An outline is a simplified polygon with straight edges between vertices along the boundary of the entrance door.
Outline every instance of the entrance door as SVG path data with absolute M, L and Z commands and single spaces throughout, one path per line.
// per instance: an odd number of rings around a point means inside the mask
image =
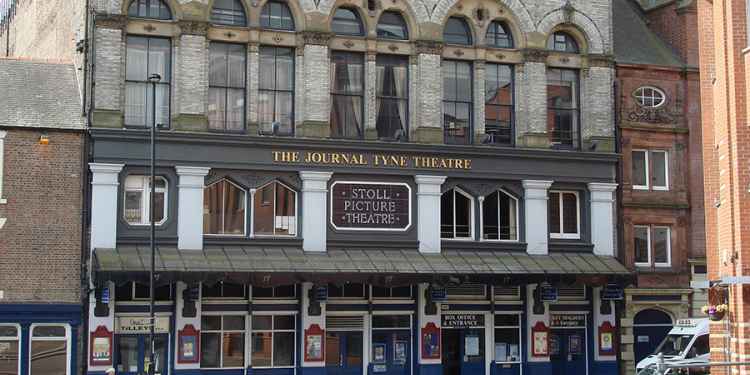
M 443 375 L 476 375 L 485 373 L 484 344 L 484 329 L 442 329 L 443 361 Z
M 116 335 L 116 351 L 115 360 L 117 373 L 121 375 L 139 375 L 147 373 L 150 361 L 150 344 L 149 335 Z M 156 375 L 166 375 L 167 364 L 168 338 L 168 334 L 158 334 L 155 338 L 155 354 L 154 358 Z
M 659 310 L 648 309 L 642 311 L 635 315 L 633 323 L 633 332 L 635 341 L 634 346 L 635 363 L 637 363 L 654 352 L 656 348 L 664 339 L 672 328 L 673 324 L 670 316 Z
M 586 347 L 585 330 L 581 329 L 569 329 L 559 330 L 552 330 L 550 337 L 550 356 L 552 371 L 552 375 L 585 375 L 587 366 L 586 355 Z
M 407 330 L 373 330 L 372 337 L 373 356 L 372 359 L 372 374 L 385 375 L 406 375 L 410 374 L 410 361 L 411 333 Z
M 363 335 L 362 331 L 330 331 L 326 333 L 326 342 L 325 346 L 326 356 L 326 369 L 328 375 L 361 375 L 363 372 Z

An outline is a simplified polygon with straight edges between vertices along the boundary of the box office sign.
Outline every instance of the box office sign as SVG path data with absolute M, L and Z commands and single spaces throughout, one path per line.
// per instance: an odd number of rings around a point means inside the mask
M 411 187 L 405 183 L 389 183 L 351 182 L 337 181 L 332 184 L 331 191 L 331 223 L 335 229 L 340 230 L 393 231 L 407 231 L 411 225 Z
M 145 334 L 150 332 L 150 317 L 142 317 L 118 317 L 117 319 L 115 333 L 120 334 Z M 155 333 L 169 333 L 169 317 L 156 317 Z
M 484 327 L 484 315 L 480 314 L 443 314 L 442 317 L 442 328 L 465 328 Z

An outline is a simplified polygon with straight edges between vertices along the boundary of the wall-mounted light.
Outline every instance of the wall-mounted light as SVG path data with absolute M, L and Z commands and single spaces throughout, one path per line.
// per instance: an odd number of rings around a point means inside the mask
M 46 134 L 48 133 L 42 133 L 40 136 L 39 140 L 39 144 L 42 145 L 48 145 L 50 141 L 49 140 L 49 136 Z

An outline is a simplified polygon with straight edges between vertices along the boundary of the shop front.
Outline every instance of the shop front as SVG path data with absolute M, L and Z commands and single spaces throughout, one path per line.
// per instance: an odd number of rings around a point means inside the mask
M 589 362 L 588 354 L 586 314 L 550 314 L 550 321 L 551 330 L 550 339 L 550 358 L 552 370 L 552 374 L 556 375 L 577 374 L 588 374 Z
M 116 318 L 116 325 L 114 337 L 114 367 L 119 375 L 138 375 L 148 373 L 151 366 L 151 349 L 149 316 L 121 316 Z M 156 320 L 154 346 L 154 375 L 167 375 L 170 363 L 169 359 L 170 353 L 169 317 L 159 316 Z M 106 348 L 96 346 L 93 348 L 99 352 L 104 352 Z
M 459 375 L 480 374 L 485 372 L 485 340 L 486 332 L 485 327 L 484 314 L 458 313 L 442 314 L 442 334 L 441 339 L 443 347 L 443 375 Z

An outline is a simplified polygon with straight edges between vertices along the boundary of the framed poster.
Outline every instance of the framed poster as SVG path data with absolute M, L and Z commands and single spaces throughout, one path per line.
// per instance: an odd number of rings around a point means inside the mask
M 113 340 L 113 332 L 108 330 L 105 326 L 101 325 L 96 328 L 96 330 L 91 333 L 90 345 L 91 349 L 90 356 L 90 364 L 93 366 L 112 366 L 112 356 L 113 350 L 112 346 Z
M 393 359 L 394 363 L 402 364 L 406 363 L 407 355 L 407 343 L 404 341 L 394 341 L 394 357 Z
M 421 351 L 423 359 L 441 359 L 440 330 L 434 323 L 430 322 L 421 329 Z
M 513 362 L 520 361 L 520 357 L 519 346 L 518 344 L 510 344 L 509 349 L 509 353 L 508 360 Z
M 385 363 L 386 361 L 386 344 L 382 343 L 374 343 L 373 346 L 373 361 L 376 363 Z
M 568 336 L 568 354 L 574 355 L 578 355 L 582 354 L 582 339 L 580 335 L 575 334 L 573 335 Z
M 316 324 L 312 324 L 304 333 L 304 342 L 305 350 L 304 357 L 305 361 L 315 362 L 318 361 L 323 361 L 323 341 L 324 331 Z
M 508 361 L 508 347 L 506 343 L 495 343 L 495 361 L 498 362 L 504 362 Z
M 200 333 L 190 324 L 186 324 L 183 329 L 178 331 L 178 363 L 199 363 L 200 359 L 199 353 L 200 353 L 199 347 Z
M 532 356 L 537 357 L 545 357 L 549 356 L 550 350 L 549 329 L 543 322 L 539 321 L 532 329 Z
M 475 335 L 465 335 L 465 356 L 479 356 L 480 352 L 479 337 Z

